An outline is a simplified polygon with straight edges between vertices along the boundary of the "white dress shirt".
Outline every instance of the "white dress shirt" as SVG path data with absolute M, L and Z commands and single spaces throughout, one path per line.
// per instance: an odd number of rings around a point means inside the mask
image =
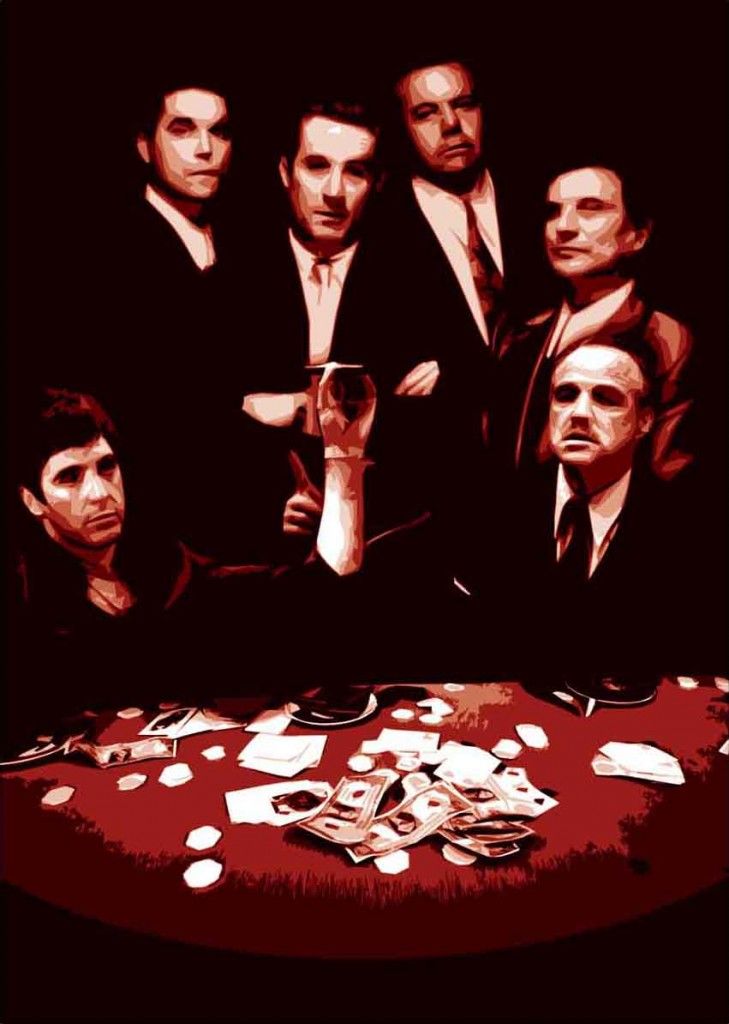
M 635 286 L 635 282 L 631 280 L 586 306 L 573 312 L 564 301 L 550 335 L 545 352 L 545 357 L 555 356 L 566 347 L 596 333 L 612 319 L 631 294 Z
M 505 276 L 497 215 L 495 190 L 490 174 L 486 169 L 477 187 L 465 197 L 459 196 L 444 190 L 421 178 L 415 178 L 412 183 L 416 201 L 436 236 L 451 266 L 485 343 L 489 344 L 488 330 L 470 266 L 468 248 L 468 226 L 464 198 L 468 199 L 473 208 L 479 233 L 503 278 Z
M 617 529 L 618 519 L 625 503 L 630 481 L 631 471 L 630 469 L 614 483 L 588 498 L 588 507 L 592 536 L 592 549 L 589 575 L 592 576 L 603 557 Z M 566 549 L 570 538 L 559 539 L 558 530 L 561 516 L 564 506 L 575 494 L 567 479 L 562 465 L 559 465 L 557 477 L 554 517 L 554 532 L 557 560 L 560 560 Z
M 317 257 L 303 246 L 290 230 L 289 237 L 299 273 L 309 321 L 309 362 L 313 365 L 319 365 L 327 362 L 330 354 L 337 314 L 344 284 L 357 247 L 357 242 L 330 258 L 328 264 L 316 265 Z
M 201 227 L 195 224 L 186 217 L 156 190 L 149 184 L 145 191 L 145 199 L 170 225 L 178 235 L 197 267 L 203 272 L 216 263 L 216 257 L 213 241 L 212 230 L 210 226 Z

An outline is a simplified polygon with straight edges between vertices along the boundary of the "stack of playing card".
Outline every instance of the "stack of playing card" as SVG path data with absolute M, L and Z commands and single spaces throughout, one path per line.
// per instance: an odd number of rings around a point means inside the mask
M 660 782 L 676 785 L 684 784 L 685 780 L 679 761 L 673 756 L 649 744 L 639 743 L 609 742 L 599 749 L 592 761 L 592 767 L 595 774 L 602 776 L 620 776 L 655 782 Z
M 278 827 L 303 821 L 317 813 L 332 794 L 332 787 L 326 782 L 303 781 L 296 783 L 287 782 L 248 788 L 225 793 L 226 804 L 230 820 L 233 824 L 246 823 L 255 824 L 266 823 Z
M 236 720 L 222 716 L 210 709 L 199 709 L 192 707 L 184 707 L 163 711 L 138 732 L 139 736 L 161 736 L 173 739 L 181 739 L 185 737 L 205 732 L 227 730 L 241 728 L 243 723 Z
M 321 759 L 326 741 L 325 735 L 302 736 L 272 735 L 259 732 L 239 754 L 238 763 L 242 767 L 289 779 L 302 771 L 317 766 Z

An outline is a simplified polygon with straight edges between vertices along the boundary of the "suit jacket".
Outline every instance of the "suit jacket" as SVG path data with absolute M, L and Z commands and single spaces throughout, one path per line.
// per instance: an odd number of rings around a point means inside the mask
M 691 469 L 672 482 L 658 480 L 643 458 L 636 460 L 626 500 L 613 536 L 592 576 L 579 587 L 567 587 L 557 569 L 554 521 L 556 466 L 554 462 L 521 473 L 498 507 L 480 515 L 485 531 L 470 530 L 471 547 L 459 555 L 456 577 L 477 603 L 499 594 L 495 611 L 502 633 L 509 636 L 517 664 L 536 671 L 608 673 L 640 669 L 671 674 L 721 673 L 726 660 L 724 617 L 726 610 L 726 589 L 722 577 L 724 529 L 713 512 L 697 500 Z
M 692 462 L 694 447 L 691 426 L 692 391 L 689 366 L 693 342 L 692 336 L 686 327 L 665 314 L 652 309 L 633 291 L 607 324 L 589 336 L 575 341 L 575 347 L 597 337 L 617 341 L 634 337 L 651 347 L 655 355 L 657 375 L 657 420 L 653 428 L 651 462 L 656 476 L 669 480 Z M 502 340 L 499 355 L 497 399 L 492 420 L 492 440 L 510 463 L 517 466 L 535 461 L 542 462 L 548 457 L 544 435 L 549 406 L 549 396 L 553 358 L 545 354 L 560 310 L 551 310 L 528 321 L 523 329 L 510 331 Z

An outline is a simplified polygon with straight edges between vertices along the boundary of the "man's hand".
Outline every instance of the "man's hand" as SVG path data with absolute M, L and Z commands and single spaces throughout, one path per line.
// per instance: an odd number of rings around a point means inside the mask
M 317 409 L 324 446 L 325 459 L 336 458 L 362 458 L 373 422 L 376 403 L 376 393 L 374 384 L 370 376 L 363 372 L 361 367 L 347 366 L 332 363 L 327 365 L 320 382 L 317 397 Z
M 286 503 L 284 511 L 283 524 L 283 532 L 287 535 L 294 535 L 313 536 L 318 529 L 322 511 L 323 501 L 322 492 L 309 478 L 299 456 L 293 450 L 288 453 L 289 461 L 295 480 L 296 489 Z
M 406 375 L 395 389 L 394 394 L 401 396 L 426 396 L 432 394 L 440 375 L 440 369 L 436 360 L 419 363 L 410 371 Z
M 306 409 L 307 395 L 304 391 L 300 393 L 254 393 L 245 396 L 242 405 L 243 412 L 259 422 L 268 426 L 283 427 L 291 426 L 299 416 L 303 415 Z

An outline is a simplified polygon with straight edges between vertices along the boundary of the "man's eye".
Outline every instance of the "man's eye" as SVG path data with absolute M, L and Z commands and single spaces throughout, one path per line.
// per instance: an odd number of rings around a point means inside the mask
M 326 171 L 329 167 L 329 163 L 326 159 L 319 157 L 306 157 L 303 162 L 306 169 L 313 171 Z
M 354 163 L 347 165 L 347 173 L 356 178 L 361 179 L 367 179 L 370 175 L 370 168 L 365 164 Z
M 578 394 L 578 389 L 572 385 L 561 385 L 555 388 L 553 395 L 554 400 L 561 403 L 567 403 L 575 400 Z
M 611 388 L 605 388 L 599 387 L 594 390 L 593 395 L 595 401 L 602 406 L 611 407 L 619 407 L 625 405 L 625 397 L 621 392 Z
M 451 105 L 455 109 L 461 109 L 468 110 L 476 108 L 478 106 L 478 102 L 475 97 L 471 95 L 467 95 L 453 100 Z
M 99 460 L 98 464 L 98 472 L 102 475 L 112 475 L 117 468 L 118 464 L 117 459 L 112 454 Z
M 609 208 L 603 201 L 596 199 L 581 199 L 578 204 L 578 209 L 582 211 L 593 212 L 593 211 L 602 212 Z
M 231 133 L 230 124 L 224 123 L 210 127 L 210 133 L 223 140 L 229 140 L 231 137 Z
M 177 118 L 169 123 L 166 129 L 168 133 L 178 136 L 183 136 L 193 131 L 195 127 L 194 123 L 190 119 Z
M 78 483 L 81 478 L 81 471 L 79 467 L 71 466 L 59 471 L 54 478 L 54 483 L 61 485 L 72 485 Z
M 544 217 L 545 215 L 545 220 L 552 220 L 558 218 L 560 211 L 560 207 L 558 203 L 548 202 L 545 206 Z
M 411 109 L 411 116 L 414 121 L 423 121 L 437 113 L 437 107 L 432 104 L 422 104 Z

